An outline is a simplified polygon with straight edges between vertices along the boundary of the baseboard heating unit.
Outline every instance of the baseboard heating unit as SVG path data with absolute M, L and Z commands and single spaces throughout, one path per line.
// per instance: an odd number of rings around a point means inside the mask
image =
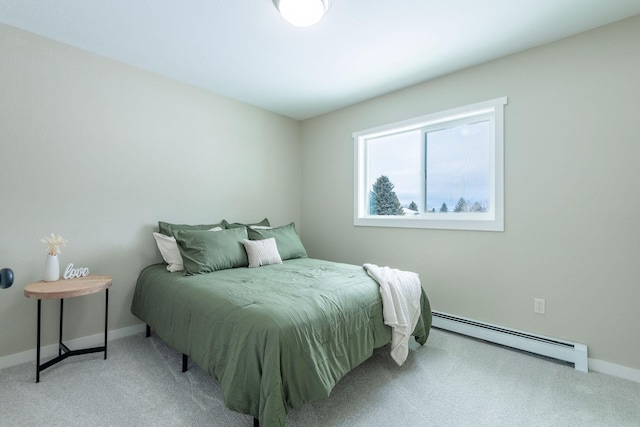
M 433 318 L 432 327 L 446 330 L 531 353 L 567 362 L 572 363 L 577 371 L 588 372 L 588 354 L 586 345 L 556 339 L 498 326 L 440 312 L 432 311 Z

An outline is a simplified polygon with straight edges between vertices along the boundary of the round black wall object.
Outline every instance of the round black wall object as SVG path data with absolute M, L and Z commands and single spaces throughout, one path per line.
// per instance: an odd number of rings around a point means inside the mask
M 8 268 L 4 268 L 0 270 L 0 289 L 5 289 L 11 287 L 13 283 L 14 279 L 14 275 L 12 270 Z

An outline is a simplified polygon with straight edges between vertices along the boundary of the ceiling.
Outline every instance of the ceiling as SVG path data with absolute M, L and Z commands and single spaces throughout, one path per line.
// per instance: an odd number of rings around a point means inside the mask
M 297 119 L 309 118 L 458 70 L 620 20 L 640 13 L 640 0 L 333 0 L 325 18 L 313 27 L 301 28 L 292 26 L 282 19 L 270 0 L 1 0 L 0 5 L 0 22 L 148 70 L 269 110 Z

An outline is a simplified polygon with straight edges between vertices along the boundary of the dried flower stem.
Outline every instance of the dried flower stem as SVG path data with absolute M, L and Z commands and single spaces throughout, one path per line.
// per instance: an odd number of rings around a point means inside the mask
M 47 245 L 47 251 L 49 255 L 54 256 L 60 253 L 60 246 L 66 246 L 67 240 L 62 238 L 61 236 L 57 236 L 52 233 L 51 232 L 51 236 L 42 238 L 41 241 Z

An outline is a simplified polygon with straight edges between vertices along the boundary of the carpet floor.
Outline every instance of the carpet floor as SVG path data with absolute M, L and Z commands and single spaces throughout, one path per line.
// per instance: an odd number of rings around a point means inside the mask
M 581 373 L 568 366 L 440 330 L 433 329 L 425 347 L 413 342 L 407 362 L 400 368 L 391 359 L 388 346 L 375 351 L 372 357 L 342 379 L 327 398 L 311 402 L 289 413 L 286 427 L 369 426 L 407 427 L 418 426 L 640 426 L 640 384 L 597 373 Z M 154 335 L 147 339 L 141 334 L 110 342 L 108 359 L 104 360 L 101 353 L 72 357 L 42 372 L 40 384 L 35 383 L 35 362 L 0 370 L 0 426 L 211 426 L 215 427 L 252 426 L 252 417 L 236 413 L 225 407 L 218 384 L 190 361 L 188 373 L 181 373 L 181 356 Z

